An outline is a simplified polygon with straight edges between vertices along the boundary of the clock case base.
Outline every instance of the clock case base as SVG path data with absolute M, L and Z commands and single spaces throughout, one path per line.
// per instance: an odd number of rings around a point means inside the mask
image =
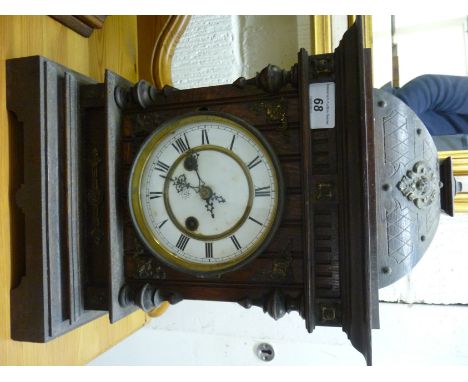
M 122 228 L 119 209 L 124 202 L 119 197 L 117 183 L 119 164 L 118 148 L 121 130 L 120 115 L 114 99 L 114 87 L 128 88 L 132 84 L 110 71 L 106 71 L 103 84 L 39 56 L 7 60 L 7 108 L 9 112 L 12 157 L 16 161 L 12 179 L 13 241 L 12 274 L 16 275 L 11 292 L 11 336 L 15 341 L 46 342 L 107 313 L 112 323 L 136 310 L 134 306 L 121 307 L 117 295 L 124 284 Z

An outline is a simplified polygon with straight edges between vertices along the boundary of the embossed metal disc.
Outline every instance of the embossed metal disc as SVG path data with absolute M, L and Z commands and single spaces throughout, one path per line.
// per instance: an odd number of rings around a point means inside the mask
M 422 122 L 412 110 L 400 100 L 388 92 L 374 89 L 375 146 L 376 168 L 377 234 L 378 252 L 377 269 L 380 288 L 390 285 L 408 273 L 420 260 L 430 244 L 437 228 L 440 214 L 440 192 L 439 167 L 437 151 L 431 136 Z

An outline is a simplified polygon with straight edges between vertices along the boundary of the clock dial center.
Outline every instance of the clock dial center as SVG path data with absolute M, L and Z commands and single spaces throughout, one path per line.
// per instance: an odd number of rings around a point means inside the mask
M 203 200 L 208 200 L 213 196 L 213 192 L 211 188 L 208 186 L 201 186 L 200 189 L 200 195 Z
M 170 219 L 180 231 L 191 237 L 202 240 L 217 240 L 228 236 L 244 223 L 248 216 L 252 203 L 252 198 L 254 191 L 251 176 L 246 166 L 236 154 L 218 145 L 205 145 L 194 147 L 177 158 L 169 170 L 164 186 L 165 206 Z M 187 213 L 191 216 L 197 216 L 198 224 L 196 229 L 189 229 L 186 223 Z

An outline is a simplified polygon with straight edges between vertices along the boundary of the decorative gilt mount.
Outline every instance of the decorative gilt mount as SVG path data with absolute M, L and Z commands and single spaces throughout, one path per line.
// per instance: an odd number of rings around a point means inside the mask
M 435 174 L 429 163 L 425 161 L 419 161 L 403 176 L 401 180 L 397 185 L 398 188 L 407 199 L 415 204 L 420 209 L 430 206 L 436 199 L 439 194 L 439 190 L 442 186 Z

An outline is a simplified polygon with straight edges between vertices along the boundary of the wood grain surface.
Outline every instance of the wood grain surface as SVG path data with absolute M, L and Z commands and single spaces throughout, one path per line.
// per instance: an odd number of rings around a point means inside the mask
M 89 39 L 80 36 L 51 18 L 46 16 L 2 16 L 0 20 L 0 106 L 0 281 L 0 365 L 80 365 L 88 362 L 145 324 L 146 318 L 144 312 L 137 312 L 113 325 L 109 325 L 109 320 L 107 315 L 47 344 L 35 344 L 12 341 L 10 337 L 10 290 L 15 279 L 11 258 L 14 254 L 14 250 L 11 246 L 12 222 L 14 218 L 11 213 L 11 204 L 14 199 L 11 193 L 11 181 L 15 173 L 15 158 L 10 155 L 9 144 L 11 135 L 9 131 L 8 117 L 6 109 L 5 74 L 5 60 L 9 58 L 37 55 L 42 55 L 101 82 L 104 77 L 104 69 L 110 69 L 131 81 L 138 81 L 137 58 L 137 29 L 136 16 L 111 16 L 107 18 L 103 29 L 95 31 Z
M 141 15 L 137 17 L 138 43 L 138 60 L 139 74 L 140 78 L 153 83 L 152 66 L 152 60 L 156 42 L 158 41 L 166 26 L 171 17 L 168 15 Z M 169 76 L 170 74 L 170 67 L 169 69 Z
M 154 83 L 156 87 L 160 89 L 166 85 L 172 85 L 171 65 L 175 49 L 187 26 L 190 20 L 191 16 L 180 15 L 160 16 L 150 16 L 138 16 L 138 42 L 139 60 L 140 78 L 148 81 Z

